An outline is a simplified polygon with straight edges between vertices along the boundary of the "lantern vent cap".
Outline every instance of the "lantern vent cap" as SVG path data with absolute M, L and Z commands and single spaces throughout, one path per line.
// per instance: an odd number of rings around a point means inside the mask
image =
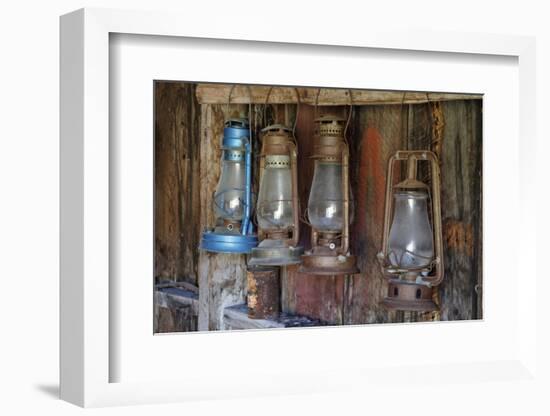
M 346 119 L 342 117 L 328 114 L 320 116 L 313 121 L 319 123 L 319 135 L 324 136 L 343 136 L 344 130 L 344 123 Z
M 224 126 L 226 128 L 249 129 L 249 122 L 247 118 L 230 118 L 225 121 Z

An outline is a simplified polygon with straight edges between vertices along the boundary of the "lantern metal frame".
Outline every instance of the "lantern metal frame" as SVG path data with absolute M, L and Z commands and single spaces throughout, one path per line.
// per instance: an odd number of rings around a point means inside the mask
M 278 228 L 265 229 L 258 226 L 258 237 L 261 244 L 252 249 L 251 256 L 248 262 L 249 266 L 279 266 L 299 264 L 304 250 L 299 244 L 299 208 L 297 162 L 297 146 L 290 128 L 280 124 L 274 124 L 261 129 L 264 134 L 260 159 L 260 184 L 265 172 L 267 158 L 274 158 L 273 162 L 277 164 L 289 164 L 291 172 L 291 192 L 293 216 L 293 225 L 284 231 Z M 269 240 L 277 240 L 281 243 L 277 246 L 261 245 Z M 257 213 L 261 209 L 258 200 Z M 288 156 L 288 162 L 285 161 Z
M 384 224 L 381 250 L 377 256 L 383 277 L 388 281 L 388 293 L 382 304 L 385 308 L 390 309 L 408 311 L 433 311 L 439 308 L 432 299 L 434 288 L 443 282 L 444 274 L 443 245 L 441 210 L 440 175 L 439 162 L 435 153 L 425 150 L 400 150 L 390 157 L 388 164 L 385 201 Z M 431 209 L 431 220 L 434 245 L 434 257 L 428 266 L 417 268 L 402 268 L 394 267 L 389 260 L 389 252 L 388 243 L 394 205 L 393 196 L 396 190 L 412 191 L 417 190 L 428 192 Z M 417 179 L 417 169 L 419 160 L 429 162 L 431 177 L 431 187 Z M 406 162 L 407 172 L 406 179 L 393 186 L 396 164 Z
M 342 123 L 346 118 L 330 115 L 324 115 L 317 117 L 314 121 L 319 124 L 316 130 L 316 140 L 311 158 L 315 160 L 340 163 L 342 167 L 342 195 L 343 227 L 340 235 L 333 233 L 327 233 L 319 231 L 308 221 L 311 228 L 311 250 L 302 255 L 302 263 L 299 269 L 300 273 L 316 275 L 345 275 L 359 273 L 356 263 L 356 256 L 349 254 L 350 199 L 349 176 L 349 150 L 345 135 L 351 116 L 351 91 L 349 91 L 350 97 L 350 110 L 345 127 L 342 129 Z M 318 97 L 317 93 L 316 106 Z
M 222 227 L 218 226 L 213 229 L 203 232 L 199 249 L 211 252 L 248 254 L 258 243 L 258 239 L 255 233 L 252 218 L 252 132 L 249 121 L 251 114 L 251 104 L 249 104 L 249 119 L 241 118 L 228 118 L 224 124 L 224 134 L 222 142 L 223 160 L 240 161 L 244 159 L 245 167 L 244 210 L 243 217 L 240 223 L 231 221 L 224 223 Z M 230 89 L 226 110 L 226 116 L 231 99 L 232 92 L 235 86 Z M 212 199 L 213 206 L 216 200 L 214 192 Z M 250 87 L 247 86 L 250 97 L 252 97 Z M 233 231 L 239 226 L 239 232 Z

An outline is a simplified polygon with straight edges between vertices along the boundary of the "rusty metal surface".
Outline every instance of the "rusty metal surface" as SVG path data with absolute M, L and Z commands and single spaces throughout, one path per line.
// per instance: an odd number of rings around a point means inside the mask
M 256 319 L 260 319 L 273 318 L 278 316 L 280 312 L 280 286 L 279 271 L 277 267 L 266 267 L 256 266 L 247 268 L 248 295 L 247 296 L 248 314 L 249 318 Z
M 307 254 L 302 256 L 302 263 L 298 272 L 303 273 L 324 276 L 349 275 L 359 273 L 359 271 L 356 266 L 356 257 L 352 255 L 345 256 L 341 255 L 336 256 L 326 255 L 316 255 L 312 254 L 308 255 Z
M 390 281 L 388 285 L 388 292 L 387 296 L 382 302 L 382 304 L 385 308 L 406 311 L 433 311 L 438 308 L 432 299 L 432 288 L 425 285 L 413 284 L 405 282 Z

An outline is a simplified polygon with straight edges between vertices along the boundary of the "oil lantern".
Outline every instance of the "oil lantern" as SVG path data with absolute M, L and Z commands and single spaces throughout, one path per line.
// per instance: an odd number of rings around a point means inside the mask
M 431 151 L 398 151 L 389 159 L 386 189 L 384 226 L 383 233 L 382 249 L 378 256 L 383 275 L 388 281 L 388 293 L 382 304 L 387 308 L 408 311 L 427 311 L 438 310 L 432 299 L 432 289 L 441 283 L 444 275 L 440 193 L 440 174 L 437 156 Z M 417 164 L 422 161 L 429 163 L 431 182 L 431 187 L 417 179 Z M 393 185 L 397 165 L 406 163 L 406 179 Z
M 358 273 L 355 256 L 349 253 L 350 194 L 349 177 L 349 149 L 344 137 L 345 130 L 344 123 L 346 119 L 332 115 L 323 115 L 315 119 L 317 132 L 313 146 L 314 174 L 308 201 L 307 214 L 311 228 L 311 250 L 302 255 L 302 264 L 299 271 L 303 273 L 322 275 L 337 275 Z
M 213 199 L 213 205 L 216 217 L 215 229 L 205 231 L 202 235 L 200 249 L 212 252 L 231 253 L 250 253 L 251 249 L 257 245 L 257 237 L 254 231 L 251 219 L 252 208 L 251 171 L 251 159 L 252 147 L 251 132 L 248 120 L 245 117 L 225 120 L 222 146 L 221 175 Z
M 260 163 L 260 181 L 256 212 L 259 238 L 261 241 L 258 247 L 252 249 L 249 265 L 277 266 L 301 263 L 300 257 L 303 252 L 303 248 L 298 246 L 299 238 L 299 205 L 297 185 L 297 147 L 292 135 L 292 130 L 280 124 L 274 124 L 263 129 L 262 147 Z

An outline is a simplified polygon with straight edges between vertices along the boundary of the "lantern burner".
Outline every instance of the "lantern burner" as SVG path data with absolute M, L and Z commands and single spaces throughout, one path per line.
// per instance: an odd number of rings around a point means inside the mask
M 352 255 L 348 254 L 347 255 L 339 254 L 334 250 L 327 247 L 319 246 L 302 256 L 302 264 L 299 270 L 300 273 L 329 276 L 327 275 L 340 275 L 355 274 L 359 272 L 356 266 L 356 257 Z
M 391 279 L 388 284 L 388 288 L 387 297 L 380 303 L 386 308 L 407 311 L 434 311 L 438 309 L 437 305 L 432 301 L 433 290 L 430 286 L 423 284 L 418 284 L 401 280 L 395 280 Z

